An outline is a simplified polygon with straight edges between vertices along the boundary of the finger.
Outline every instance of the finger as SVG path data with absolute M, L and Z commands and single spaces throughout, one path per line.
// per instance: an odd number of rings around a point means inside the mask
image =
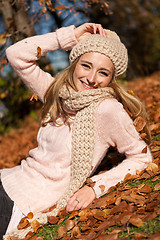
M 101 36 L 105 36 L 105 32 L 101 24 L 97 24 L 97 31 Z
M 66 209 L 68 212 L 74 211 L 72 210 L 75 210 L 76 206 L 80 203 L 79 202 L 77 199 L 73 198 L 72 198 L 68 201 Z

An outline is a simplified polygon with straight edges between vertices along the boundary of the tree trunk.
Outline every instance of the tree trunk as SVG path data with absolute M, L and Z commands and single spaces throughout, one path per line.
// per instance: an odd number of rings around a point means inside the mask
M 7 31 L 11 37 L 12 44 L 20 40 L 30 36 L 35 35 L 35 31 L 33 25 L 33 24 L 30 20 L 26 10 L 25 9 L 24 4 L 24 0 L 16 0 L 12 1 L 8 0 L 1 0 L 0 3 L 0 11 L 2 15 L 5 25 Z

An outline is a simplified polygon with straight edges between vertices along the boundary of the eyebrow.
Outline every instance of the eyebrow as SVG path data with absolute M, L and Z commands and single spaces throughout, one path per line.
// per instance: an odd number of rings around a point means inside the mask
M 92 66 L 94 65 L 90 62 L 86 60 L 80 60 L 81 63 L 86 63 L 91 65 Z M 100 70 L 106 71 L 110 73 L 112 72 L 108 69 L 106 68 L 100 68 Z

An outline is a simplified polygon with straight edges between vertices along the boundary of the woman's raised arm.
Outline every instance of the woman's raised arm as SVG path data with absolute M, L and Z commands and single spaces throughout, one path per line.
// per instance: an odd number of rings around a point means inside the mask
M 34 93 L 36 93 L 41 101 L 43 101 L 44 94 L 50 84 L 54 79 L 49 73 L 45 72 L 41 69 L 39 67 L 36 62 L 40 57 L 45 55 L 48 52 L 56 50 L 60 48 L 66 50 L 71 49 L 77 42 L 74 32 L 74 25 L 69 27 L 64 27 L 57 30 L 56 32 L 30 37 L 18 42 L 11 46 L 6 50 L 6 55 L 9 62 L 28 88 Z

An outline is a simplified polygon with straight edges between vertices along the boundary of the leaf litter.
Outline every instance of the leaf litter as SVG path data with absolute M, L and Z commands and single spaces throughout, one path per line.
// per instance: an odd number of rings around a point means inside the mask
M 133 89 L 135 94 L 145 103 L 150 121 L 150 127 L 152 138 L 152 142 L 150 146 L 153 157 L 153 162 L 149 164 L 145 170 L 141 171 L 137 171 L 136 175 L 127 174 L 122 183 L 119 183 L 108 190 L 107 194 L 100 198 L 95 200 L 85 209 L 73 212 L 68 214 L 65 209 L 61 209 L 57 217 L 52 216 L 48 218 L 48 224 L 42 227 L 37 221 L 31 221 L 31 224 L 27 219 L 33 219 L 33 214 L 29 213 L 19 224 L 17 228 L 21 229 L 31 225 L 35 233 L 29 232 L 25 238 L 26 239 L 35 240 L 50 239 L 61 239 L 65 240 L 80 239 L 88 240 L 93 239 L 100 240 L 107 239 L 112 240 L 120 239 L 124 240 L 131 239 L 131 240 L 138 239 L 149 239 L 156 240 L 160 239 L 160 153 L 160 116 L 159 112 L 160 106 L 160 80 L 160 72 L 151 76 L 128 83 L 128 86 Z M 18 164 L 28 154 L 28 150 L 36 146 L 36 139 L 35 137 L 39 127 L 38 122 L 34 122 L 29 118 L 24 128 L 12 132 L 7 136 L 0 137 L 1 149 L 3 149 L 0 154 L 0 164 L 1 168 L 12 167 Z M 141 119 L 136 119 L 134 123 L 138 132 L 142 131 L 146 123 Z M 103 193 L 104 189 L 102 184 L 100 188 Z M 148 148 L 144 148 L 142 152 L 146 152 Z M 93 183 L 88 179 L 88 185 Z M 12 235 L 9 239 L 13 239 Z M 49 235 L 46 234 L 48 230 Z

